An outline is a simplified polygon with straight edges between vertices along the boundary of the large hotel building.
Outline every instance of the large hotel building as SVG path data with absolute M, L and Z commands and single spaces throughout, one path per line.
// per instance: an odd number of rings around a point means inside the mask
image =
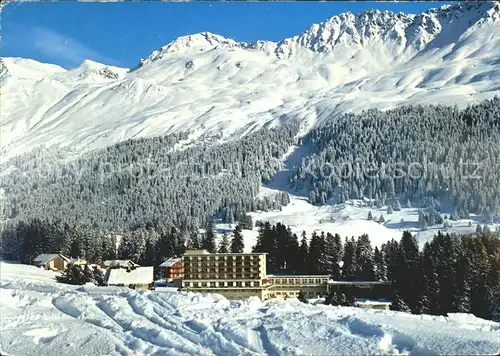
M 267 275 L 266 268 L 266 253 L 210 253 L 205 250 L 187 250 L 183 257 L 183 265 L 184 273 L 182 281 L 182 289 L 200 292 L 217 293 L 224 295 L 229 299 L 240 299 L 252 296 L 257 296 L 262 300 L 278 297 L 296 297 L 301 290 L 310 298 L 321 296 L 327 292 L 328 275 Z

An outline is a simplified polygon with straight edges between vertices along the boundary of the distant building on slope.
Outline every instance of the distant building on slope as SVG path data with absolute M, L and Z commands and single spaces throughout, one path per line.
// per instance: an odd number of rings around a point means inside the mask
M 41 254 L 33 260 L 32 264 L 39 267 L 43 267 L 46 270 L 60 271 L 64 271 L 68 265 L 69 259 L 65 256 L 61 254 Z
M 109 286 L 127 287 L 133 289 L 152 289 L 154 284 L 154 266 L 147 266 L 149 267 L 123 268 L 108 268 L 105 274 L 104 279 L 104 285 Z

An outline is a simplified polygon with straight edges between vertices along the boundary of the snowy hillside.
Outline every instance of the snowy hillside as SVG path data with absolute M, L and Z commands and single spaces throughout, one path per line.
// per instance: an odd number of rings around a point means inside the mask
M 300 237 L 304 230 L 309 240 L 313 232 L 339 234 L 342 238 L 349 237 L 357 237 L 363 234 L 369 234 L 372 245 L 380 248 L 383 244 L 392 239 L 399 241 L 404 231 L 410 231 L 416 238 L 421 250 L 426 242 L 430 242 L 439 231 L 464 235 L 472 234 L 476 232 L 477 225 L 488 226 L 492 232 L 500 228 L 500 224 L 492 224 L 486 225 L 481 222 L 481 216 L 471 216 L 471 218 L 451 222 L 447 221 L 452 226 L 446 227 L 442 224 L 433 226 L 425 230 L 421 230 L 418 219 L 420 208 L 404 208 L 387 216 L 387 207 L 377 208 L 362 206 L 360 201 L 349 201 L 343 204 L 316 206 L 309 203 L 302 197 L 290 195 L 290 203 L 281 210 L 264 212 L 260 211 L 250 213 L 254 221 L 268 221 L 271 225 L 281 223 L 288 227 Z M 243 230 L 245 252 L 250 252 L 257 241 L 258 227 L 254 227 L 253 230 Z M 230 236 L 237 224 L 217 224 L 217 243 L 221 242 L 224 232 Z M 368 221 L 367 216 L 370 211 L 377 220 L 380 215 L 384 216 L 385 222 Z M 262 186 L 262 194 L 272 194 L 277 192 Z M 444 217 L 450 213 L 447 212 L 440 214 Z
M 0 262 L 1 280 L 0 284 L 1 312 L 0 325 L 1 329 L 0 348 L 7 355 L 61 354 L 112 355 L 255 355 L 259 354 L 278 355 L 321 354 L 339 355 L 354 354 L 429 354 L 452 355 L 495 354 L 499 348 L 500 324 L 465 314 L 452 314 L 448 317 L 421 315 L 353 308 L 303 304 L 294 299 L 283 301 L 275 300 L 262 303 L 257 299 L 231 302 L 219 295 L 164 291 L 129 291 L 113 288 L 86 286 L 81 287 L 59 284 L 52 279 L 52 274 L 34 267 Z
M 222 134 L 226 139 L 240 136 L 264 126 L 299 120 L 305 131 L 328 116 L 375 107 L 385 109 L 403 104 L 434 103 L 465 105 L 470 102 L 492 97 L 500 92 L 500 36 L 500 4 L 484 2 L 447 6 L 416 15 L 374 10 L 355 16 L 351 12 L 335 16 L 320 24 L 314 24 L 302 34 L 276 43 L 260 41 L 252 44 L 240 43 L 207 32 L 179 38 L 140 61 L 139 65 L 131 70 L 113 67 L 89 61 L 72 70 L 19 58 L 1 58 L 0 75 L 2 103 L 0 144 L 4 157 L 27 151 L 41 144 L 50 145 L 62 144 L 76 149 L 101 147 L 134 137 L 151 136 L 181 131 L 192 131 L 191 139 L 195 140 L 204 134 Z

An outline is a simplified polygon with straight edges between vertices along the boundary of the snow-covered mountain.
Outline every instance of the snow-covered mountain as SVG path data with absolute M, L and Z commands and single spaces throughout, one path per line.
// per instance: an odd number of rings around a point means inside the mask
M 404 104 L 436 103 L 466 105 L 470 102 L 492 97 L 500 91 L 500 3 L 479 2 L 444 6 L 418 15 L 372 10 L 357 15 L 347 12 L 314 25 L 301 34 L 277 43 L 264 41 L 241 43 L 207 32 L 181 37 L 151 54 L 132 69 L 117 68 L 89 61 L 71 70 L 22 58 L 2 58 L 0 65 L 1 94 L 2 98 L 0 144 L 4 158 L 29 150 L 39 145 L 65 145 L 76 149 L 101 147 L 130 138 L 158 135 L 182 131 L 192 131 L 191 139 L 196 140 L 202 135 L 221 134 L 224 139 L 235 138 L 262 127 L 299 119 L 305 131 L 331 115 L 375 107 L 385 109 Z

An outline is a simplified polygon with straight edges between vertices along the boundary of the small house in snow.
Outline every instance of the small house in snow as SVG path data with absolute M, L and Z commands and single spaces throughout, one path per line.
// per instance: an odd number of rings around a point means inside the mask
M 103 262 L 103 267 L 108 268 L 123 268 L 127 269 L 128 268 L 132 269 L 138 267 L 140 267 L 140 265 L 130 260 L 107 260 Z
M 61 254 L 41 254 L 33 260 L 33 265 L 40 267 L 42 267 L 46 270 L 63 271 L 65 270 L 68 264 L 69 260 L 68 258 Z
M 68 261 L 68 265 L 74 265 L 82 267 L 88 264 L 86 260 L 78 258 L 70 258 Z
M 160 271 L 159 271 L 162 278 L 169 280 L 183 277 L 183 265 L 182 258 L 173 257 L 168 259 L 161 264 L 159 266 Z
M 133 269 L 117 268 L 108 268 L 105 274 L 104 279 L 104 285 L 110 286 L 127 287 L 133 289 L 152 289 L 154 282 L 154 266 L 149 266 L 147 267 L 137 267 Z

